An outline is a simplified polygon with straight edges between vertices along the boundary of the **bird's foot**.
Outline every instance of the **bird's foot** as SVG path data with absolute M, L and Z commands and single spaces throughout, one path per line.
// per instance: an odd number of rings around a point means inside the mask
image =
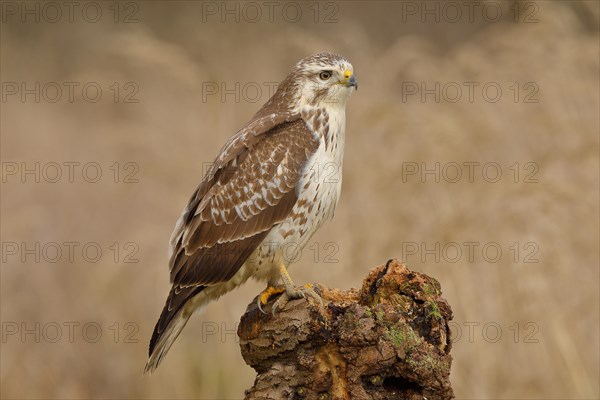
M 266 313 L 262 308 L 263 305 L 267 304 L 267 303 L 272 296 L 281 293 L 285 292 L 285 287 L 280 287 L 278 288 L 276 287 L 269 286 L 258 296 L 257 301 L 257 305 L 260 311 L 264 314 L 266 314 Z
M 308 300 L 311 298 L 318 303 L 321 310 L 323 309 L 323 301 L 321 297 L 313 288 L 313 284 L 307 284 L 300 287 L 290 289 L 286 289 L 273 305 L 272 310 L 273 316 L 279 309 L 283 309 L 289 300 L 295 299 L 304 298 Z

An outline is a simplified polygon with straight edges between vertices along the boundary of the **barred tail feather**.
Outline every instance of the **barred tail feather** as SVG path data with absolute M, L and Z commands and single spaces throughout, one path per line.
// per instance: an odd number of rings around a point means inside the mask
M 171 321 L 165 331 L 161 333 L 153 350 L 149 357 L 144 369 L 144 374 L 150 373 L 154 372 L 177 338 L 192 314 L 184 315 L 183 310 L 180 310 L 177 314 Z
M 198 306 L 190 301 L 206 287 L 183 288 L 173 287 L 170 292 L 167 301 L 153 332 L 149 348 L 149 358 L 144 369 L 144 374 L 150 373 L 154 372 L 161 362 L 187 323 L 192 314 L 198 309 Z

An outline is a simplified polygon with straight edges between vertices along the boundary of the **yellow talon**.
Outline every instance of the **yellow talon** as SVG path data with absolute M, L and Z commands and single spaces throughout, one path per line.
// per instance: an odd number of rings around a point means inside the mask
M 283 293 L 285 290 L 285 288 L 277 288 L 269 286 L 260 294 L 260 302 L 263 306 L 267 303 L 271 296 L 275 295 L 276 294 Z

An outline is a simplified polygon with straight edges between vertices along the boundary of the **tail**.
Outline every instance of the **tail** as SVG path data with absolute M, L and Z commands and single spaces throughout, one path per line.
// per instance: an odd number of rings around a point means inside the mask
M 189 319 L 196 309 L 189 302 L 205 288 L 204 286 L 181 288 L 175 285 L 171 290 L 168 297 L 159 319 L 155 327 L 150 341 L 149 350 L 149 358 L 144 369 L 144 374 L 153 372 L 159 365 L 187 323 Z

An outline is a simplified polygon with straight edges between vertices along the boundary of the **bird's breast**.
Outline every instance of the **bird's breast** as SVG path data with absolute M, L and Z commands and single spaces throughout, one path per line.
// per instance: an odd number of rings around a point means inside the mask
M 330 113 L 314 113 L 322 121 L 304 119 L 310 128 L 317 126 L 322 128 L 312 131 L 319 139 L 319 145 L 317 149 L 308 159 L 303 167 L 300 178 L 296 186 L 297 200 L 292 210 L 286 219 L 272 229 L 254 253 L 252 259 L 252 275 L 258 279 L 270 279 L 276 274 L 277 268 L 282 262 L 287 265 L 299 261 L 302 255 L 301 251 L 313 235 L 323 223 L 332 218 L 341 193 L 344 141 L 345 119 L 344 114 Z
M 307 161 L 296 189 L 298 198 L 290 216 L 280 228 L 284 229 L 287 234 L 291 236 L 292 232 L 300 248 L 304 246 L 308 240 L 324 222 L 332 218 L 341 193 L 345 124 L 345 112 L 334 112 L 323 110 L 312 115 L 320 121 L 307 120 L 307 124 L 311 127 L 319 127 L 313 131 L 319 138 L 319 145 L 316 151 Z

